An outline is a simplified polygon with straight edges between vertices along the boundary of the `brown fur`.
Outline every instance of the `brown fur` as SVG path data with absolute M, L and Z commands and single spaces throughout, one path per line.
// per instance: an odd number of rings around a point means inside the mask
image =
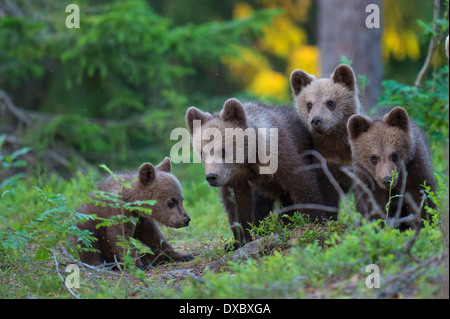
M 391 197 L 400 194 L 402 179 L 402 166 L 406 168 L 407 176 L 405 194 L 410 193 L 415 203 L 419 206 L 422 199 L 422 185 L 424 181 L 434 192 L 435 186 L 433 172 L 425 139 L 422 133 L 415 123 L 409 119 L 408 114 L 402 107 L 397 107 L 388 112 L 384 112 L 372 119 L 358 115 L 352 116 L 348 123 L 348 128 L 353 157 L 353 163 L 357 176 L 367 185 L 371 188 L 375 199 L 383 211 L 389 199 L 389 183 L 392 178 L 392 171 L 396 168 L 400 175 L 394 182 Z M 373 210 L 366 196 L 357 195 L 357 209 L 363 214 L 367 214 Z M 400 217 L 406 216 L 414 212 L 404 200 Z M 394 198 L 390 206 L 389 216 L 394 218 L 399 198 Z M 422 219 L 427 217 L 424 208 L 421 212 Z M 377 218 L 384 218 L 387 216 L 373 216 Z M 429 206 L 435 207 L 430 201 Z
M 95 227 L 101 222 L 97 220 L 90 220 L 78 226 L 81 230 L 89 230 L 99 240 L 92 244 L 99 252 L 80 252 L 81 261 L 93 265 L 99 265 L 105 262 L 109 263 L 122 260 L 124 253 L 124 249 L 118 245 L 119 235 L 127 239 L 131 237 L 139 240 L 151 249 L 154 255 L 148 254 L 139 258 L 134 252 L 137 267 L 146 268 L 152 264 L 169 260 L 184 261 L 193 259 L 192 255 L 184 255 L 175 251 L 167 241 L 157 226 L 155 220 L 170 227 L 178 228 L 188 226 L 190 219 L 183 206 L 182 188 L 179 182 L 171 172 L 171 159 L 167 158 L 156 167 L 149 163 L 143 163 L 137 173 L 123 174 L 117 174 L 118 182 L 113 177 L 109 177 L 98 186 L 98 190 L 121 195 L 121 201 L 130 202 L 150 200 L 156 200 L 156 204 L 149 207 L 152 211 L 151 215 L 127 210 L 123 211 L 119 208 L 97 206 L 93 203 L 85 203 L 80 207 L 79 212 L 85 214 L 94 214 L 102 218 L 108 218 L 118 215 L 139 217 L 137 224 L 128 223 L 107 227 Z M 133 186 L 129 188 L 123 187 L 123 183 L 128 183 Z
M 272 175 L 259 174 L 259 168 L 264 165 L 258 162 L 250 164 L 246 157 L 244 163 L 238 164 L 235 160 L 231 163 L 206 163 L 210 154 L 203 154 L 202 158 L 207 179 L 212 175 L 216 177 L 213 181 L 209 180 L 211 186 L 220 187 L 222 198 L 236 242 L 242 244 L 251 240 L 250 234 L 247 229 L 248 223 L 257 223 L 271 211 L 275 200 L 280 200 L 282 206 L 307 203 L 322 204 L 322 197 L 317 183 L 315 174 L 310 170 L 300 170 L 312 161 L 308 158 L 303 158 L 299 155 L 304 151 L 311 149 L 311 137 L 294 110 L 287 108 L 270 106 L 251 102 L 243 103 L 235 99 L 230 99 L 225 102 L 223 109 L 220 113 L 211 114 L 203 112 L 194 107 L 188 109 L 186 115 L 186 122 L 192 136 L 193 133 L 193 120 L 201 120 L 202 130 L 210 128 L 217 128 L 222 134 L 222 145 L 226 145 L 224 132 L 226 128 L 278 128 L 278 170 Z M 333 217 L 337 215 L 316 210 L 301 210 L 302 212 L 325 218 Z M 194 141 L 194 148 L 198 155 L 202 155 L 203 146 L 210 141 Z M 245 153 L 247 157 L 247 143 L 244 143 Z M 237 142 L 233 142 L 234 154 Z
M 294 100 L 301 119 L 311 132 L 314 150 L 320 153 L 326 160 L 329 168 L 343 190 L 347 192 L 351 184 L 350 179 L 340 171 L 340 166 L 352 166 L 351 154 L 346 125 L 349 118 L 354 114 L 359 113 L 360 106 L 355 76 L 353 70 L 350 66 L 343 64 L 337 67 L 331 77 L 317 79 L 312 75 L 308 74 L 301 70 L 293 71 L 290 79 Z M 320 171 L 319 176 L 324 193 L 328 194 L 327 204 L 337 208 L 339 200 L 338 194 L 324 174 Z

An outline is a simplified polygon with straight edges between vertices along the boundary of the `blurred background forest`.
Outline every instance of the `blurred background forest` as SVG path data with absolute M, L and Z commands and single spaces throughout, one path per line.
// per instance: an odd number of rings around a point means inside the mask
M 448 0 L 440 3 L 438 30 L 433 30 L 433 1 L 380 0 L 366 1 L 334 0 L 230 0 L 216 1 L 210 0 L 184 1 L 178 0 L 94 1 L 0 0 L 0 137 L 3 166 L 0 176 L 6 177 L 24 168 L 38 175 L 54 171 L 65 177 L 103 162 L 113 169 L 134 168 L 144 161 L 158 162 L 169 155 L 171 146 L 176 142 L 169 139 L 171 129 L 184 126 L 185 110 L 192 105 L 211 111 L 219 110 L 228 97 L 263 100 L 274 103 L 292 105 L 289 83 L 289 74 L 297 67 L 315 75 L 328 76 L 340 62 L 351 62 L 358 76 L 358 83 L 365 110 L 369 113 L 378 102 L 390 105 L 402 103 L 430 136 L 433 150 L 438 152 L 438 171 L 448 171 L 448 164 L 442 160 L 448 158 L 448 62 L 440 40 L 423 86 L 427 93 L 414 87 L 416 77 L 424 62 L 431 37 L 448 28 Z M 369 29 L 364 25 L 367 15 L 365 8 L 371 2 L 381 7 L 381 29 Z M 80 7 L 80 28 L 67 29 L 65 7 L 74 2 Z

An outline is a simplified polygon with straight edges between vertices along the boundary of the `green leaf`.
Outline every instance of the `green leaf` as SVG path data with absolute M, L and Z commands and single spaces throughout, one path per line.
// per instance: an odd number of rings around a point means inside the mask
M 34 259 L 37 261 L 45 261 L 49 259 L 50 258 L 50 254 L 49 251 L 41 246 L 39 246 L 34 256 Z

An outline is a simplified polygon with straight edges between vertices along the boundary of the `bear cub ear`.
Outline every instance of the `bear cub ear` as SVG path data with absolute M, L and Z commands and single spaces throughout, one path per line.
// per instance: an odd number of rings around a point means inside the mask
M 223 109 L 221 113 L 221 118 L 225 121 L 236 123 L 237 123 L 242 127 L 246 126 L 246 114 L 243 106 L 240 101 L 234 98 L 231 98 L 226 101 L 224 105 Z
M 290 78 L 290 82 L 292 90 L 295 96 L 299 95 L 302 90 L 307 86 L 309 85 L 316 79 L 314 75 L 311 75 L 301 70 L 297 69 L 292 72 Z
M 172 171 L 172 167 L 170 158 L 166 157 L 165 158 L 157 167 L 156 165 L 156 169 L 162 171 L 169 173 L 173 172 Z
M 356 114 L 356 115 L 351 116 L 349 120 L 348 119 L 347 127 L 349 134 L 350 141 L 355 139 L 363 133 L 368 131 L 372 123 L 370 119 L 365 117 L 361 115 Z
M 138 174 L 139 181 L 142 185 L 146 186 L 150 184 L 156 177 L 155 167 L 150 163 L 145 163 L 140 166 L 140 168 Z
M 409 117 L 407 111 L 402 107 L 398 106 L 393 109 L 387 114 L 384 117 L 384 122 L 390 126 L 394 127 L 398 127 L 404 131 L 408 131 L 409 129 Z
M 200 111 L 200 110 L 195 107 L 191 107 L 187 110 L 186 115 L 186 123 L 187 125 L 191 135 L 193 135 L 193 121 L 196 120 L 200 120 L 202 125 L 208 121 L 213 117 L 210 113 Z
M 353 70 L 350 65 L 344 64 L 340 64 L 335 70 L 331 78 L 335 83 L 339 83 L 343 85 L 349 89 L 351 91 L 356 91 L 356 80 L 355 75 Z

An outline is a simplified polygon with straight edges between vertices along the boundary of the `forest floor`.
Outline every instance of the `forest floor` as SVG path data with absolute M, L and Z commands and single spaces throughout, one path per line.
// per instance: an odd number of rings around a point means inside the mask
M 173 247 L 178 251 L 191 254 L 196 258 L 188 262 L 178 262 L 162 264 L 145 271 L 145 278 L 155 290 L 166 292 L 158 297 L 170 298 L 177 297 L 190 298 L 223 298 L 224 296 L 211 291 L 211 287 L 221 286 L 225 291 L 227 283 L 216 279 L 217 275 L 230 279 L 230 288 L 237 286 L 249 291 L 244 297 L 283 298 L 310 298 L 314 299 L 333 298 L 442 298 L 448 297 L 448 271 L 442 270 L 448 267 L 448 251 L 426 258 L 415 263 L 411 261 L 407 262 L 407 266 L 394 272 L 389 271 L 382 279 L 382 289 L 368 289 L 365 284 L 368 274 L 363 272 L 351 272 L 343 275 L 339 273 L 326 275 L 311 281 L 307 276 L 299 274 L 292 276 L 291 283 L 283 283 L 283 292 L 255 294 L 251 290 L 265 289 L 269 290 L 273 287 L 277 290 L 278 280 L 264 282 L 266 276 L 264 267 L 258 270 L 258 266 L 246 271 L 246 263 L 262 265 L 275 256 L 288 259 L 292 252 L 301 249 L 299 243 L 306 233 L 313 231 L 323 235 L 315 235 L 314 240 L 323 252 L 327 250 L 329 241 L 329 231 L 336 231 L 325 225 L 315 225 L 309 224 L 283 234 L 274 234 L 259 238 L 234 251 L 225 252 L 223 239 L 195 243 L 189 242 L 176 242 Z M 237 278 L 248 276 L 248 271 L 260 271 L 259 283 L 253 282 L 253 286 L 247 286 Z M 137 282 L 130 291 L 127 297 L 134 298 L 141 298 L 141 285 Z M 287 269 L 281 261 L 279 264 L 280 271 L 297 271 Z M 229 294 L 227 298 L 243 297 L 239 293 L 235 295 Z M 296 280 L 302 281 L 297 287 Z M 188 286 L 193 289 L 185 292 Z M 109 277 L 112 282 L 115 278 Z M 284 276 L 280 274 L 281 281 Z M 136 280 L 130 276 L 131 281 Z M 113 277 L 117 277 L 117 271 Z M 264 288 L 258 287 L 262 284 Z M 206 289 L 201 288 L 210 286 Z
M 301 214 L 294 215 L 290 225 L 282 224 L 273 214 L 257 227 L 251 227 L 250 231 L 255 240 L 234 251 L 227 251 L 223 248 L 232 241 L 232 234 L 226 217 L 216 192 L 205 183 L 192 181 L 184 184 L 185 206 L 192 220 L 189 227 L 178 229 L 161 227 L 162 231 L 175 250 L 195 256 L 193 261 L 162 264 L 145 271 L 130 268 L 124 271 L 87 267 L 66 253 L 71 246 L 68 237 L 73 234 L 73 219 L 76 215 L 76 210 L 94 187 L 98 177 L 81 175 L 67 181 L 57 178 L 46 179 L 40 189 L 38 181 L 19 181 L 15 188 L 3 193 L 0 202 L 0 298 L 111 298 L 230 299 L 269 298 L 273 299 L 350 298 L 448 298 L 448 191 L 444 188 L 438 210 L 431 212 L 433 217 L 420 231 L 410 230 L 401 232 L 384 225 L 384 221 L 369 222 L 356 212 L 352 198 L 342 203 L 338 220 L 321 224 L 308 222 Z M 372 264 L 379 268 L 380 288 L 369 289 L 372 273 L 366 269 Z M 72 274 L 67 268 L 74 264 L 79 266 L 79 284 L 69 290 L 68 281 Z

